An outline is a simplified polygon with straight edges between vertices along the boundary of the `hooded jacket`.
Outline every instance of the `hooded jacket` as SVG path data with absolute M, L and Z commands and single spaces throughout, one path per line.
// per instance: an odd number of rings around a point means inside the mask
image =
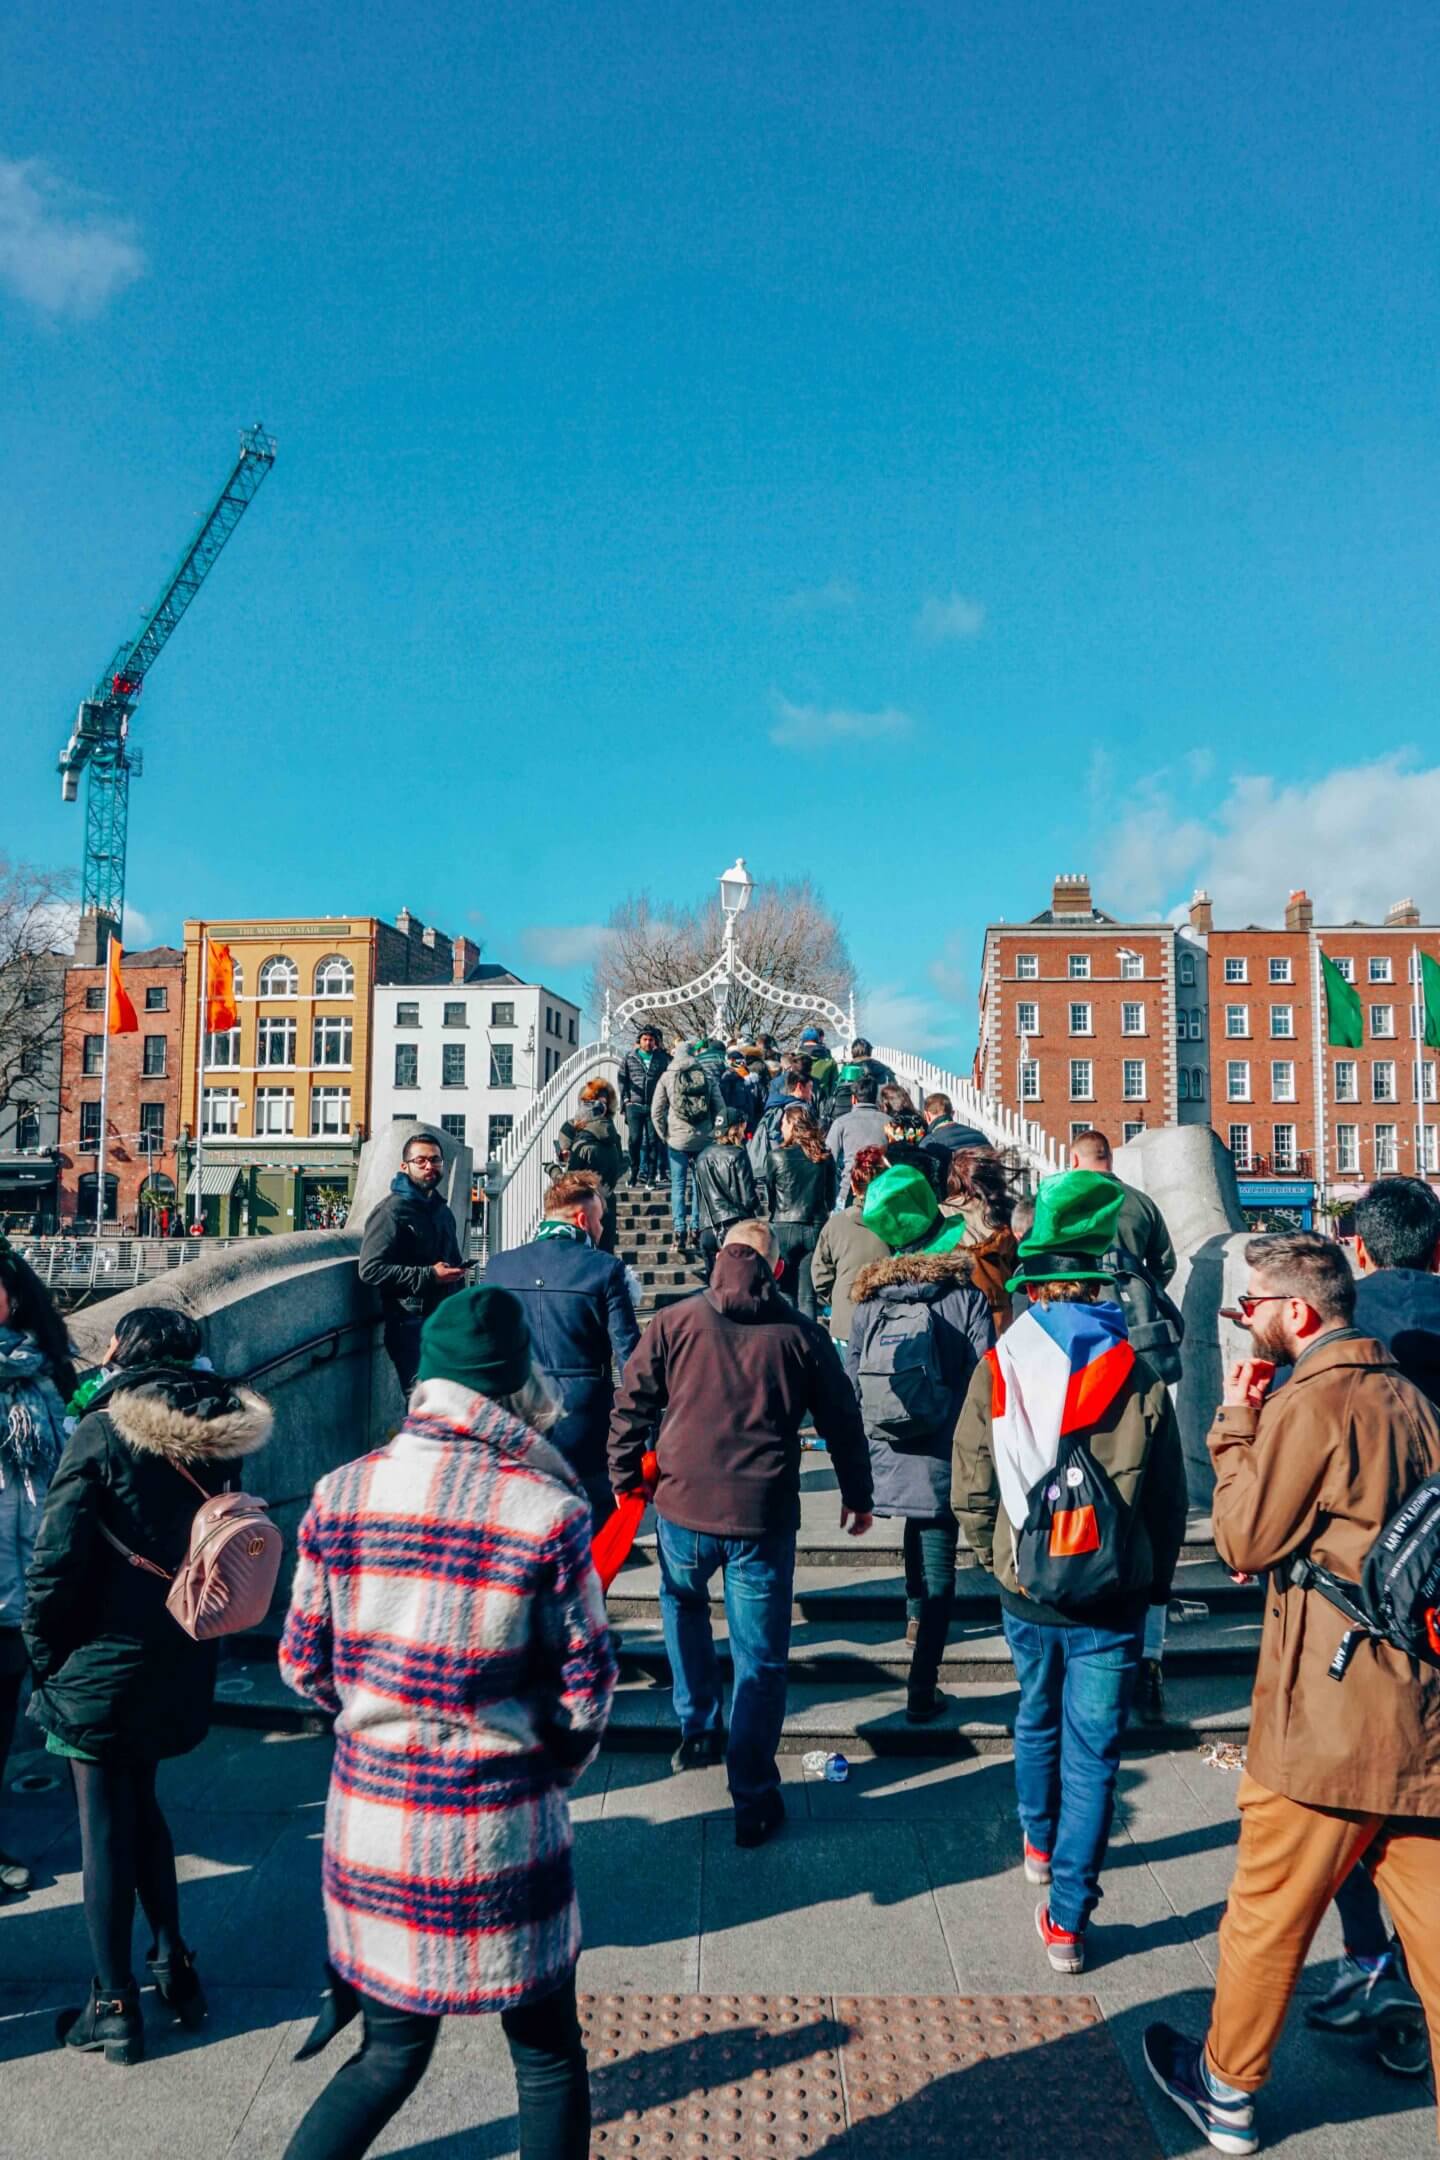
M 947 1252 L 963 1243 L 967 1229 L 963 1217 L 949 1218 L 942 1216 L 932 1183 L 925 1172 L 907 1163 L 886 1169 L 873 1179 L 866 1192 L 862 1217 L 866 1227 L 875 1230 L 893 1252 Z
M 216 1644 L 195 1642 L 166 1610 L 167 1583 L 132 1565 L 102 1536 L 102 1525 L 134 1553 L 171 1572 L 183 1562 L 201 1497 L 175 1466 L 181 1464 L 210 1494 L 242 1486 L 239 1465 L 269 1439 L 272 1413 L 259 1395 L 205 1371 L 148 1368 L 118 1373 L 99 1391 L 71 1434 L 51 1484 L 29 1574 L 24 1633 L 35 1681 L 29 1714 L 46 1733 L 103 1761 L 153 1761 L 187 1752 L 204 1740 L 209 1727 L 216 1666 Z
M 651 1111 L 653 1127 L 668 1147 L 682 1153 L 697 1154 L 710 1145 L 717 1119 L 729 1120 L 728 1107 L 721 1089 L 715 1064 L 692 1053 L 686 1053 L 676 1057 L 660 1080 L 652 1098 Z M 676 1085 L 679 1074 L 696 1067 L 705 1078 L 708 1096 L 708 1107 L 700 1123 L 692 1124 L 681 1115 L 676 1098 Z
M 859 1412 L 829 1337 L 782 1298 L 766 1260 L 747 1245 L 733 1245 L 720 1251 L 708 1290 L 657 1312 L 626 1367 L 610 1421 L 610 1475 L 617 1494 L 639 1486 L 643 1453 L 655 1444 L 660 1468 L 654 1506 L 666 1521 L 711 1536 L 749 1538 L 799 1528 L 800 1429 L 809 1416 L 831 1455 L 844 1507 L 867 1514 L 871 1510 L 872 1478 Z
M 378 1291 L 385 1317 L 424 1318 L 460 1285 L 439 1285 L 432 1271 L 435 1264 L 462 1265 L 454 1217 L 449 1204 L 439 1192 L 423 1192 L 403 1171 L 393 1179 L 390 1193 L 378 1203 L 365 1222 L 359 1259 L 360 1281 Z
M 939 1371 L 950 1395 L 947 1411 L 934 1428 L 898 1439 L 867 1430 L 877 1513 L 931 1520 L 947 1512 L 950 1504 L 952 1440 L 955 1424 L 976 1366 L 993 1344 L 994 1334 L 987 1298 L 971 1283 L 972 1256 L 959 1249 L 947 1254 L 893 1256 L 864 1267 L 856 1277 L 846 1370 L 858 1399 L 865 1356 L 891 1308 L 917 1303 L 929 1306 Z

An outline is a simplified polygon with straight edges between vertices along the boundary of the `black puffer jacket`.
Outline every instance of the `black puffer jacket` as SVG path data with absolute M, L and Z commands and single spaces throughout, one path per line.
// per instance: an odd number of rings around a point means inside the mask
M 694 1176 L 698 1199 L 701 1229 L 719 1235 L 733 1223 L 754 1218 L 758 1212 L 756 1188 L 747 1152 L 743 1146 L 716 1144 L 695 1159 Z
M 622 1111 L 633 1105 L 650 1109 L 656 1089 L 671 1061 L 668 1053 L 662 1049 L 655 1051 L 647 1068 L 637 1048 L 627 1053 L 619 1068 L 618 1089 Z
M 855 1278 L 853 1311 L 846 1361 L 848 1375 L 859 1396 L 859 1378 L 867 1347 L 882 1324 L 887 1308 L 919 1301 L 930 1306 L 939 1371 L 951 1397 L 948 1410 L 935 1429 L 897 1439 L 867 1430 L 877 1514 L 926 1519 L 942 1515 L 950 1506 L 953 1431 L 976 1366 L 993 1345 L 994 1333 L 988 1300 L 972 1283 L 972 1256 L 962 1248 L 943 1254 L 902 1254 L 867 1265 Z
M 827 1151 L 818 1162 L 812 1160 L 797 1143 L 775 1148 L 768 1158 L 765 1181 L 772 1223 L 801 1223 L 821 1227 L 835 1206 L 837 1175 L 835 1159 Z
M 242 1484 L 238 1465 L 266 1443 L 273 1420 L 262 1397 L 207 1372 L 147 1369 L 117 1375 L 95 1398 L 69 1438 L 48 1493 L 29 1575 L 24 1637 L 36 1680 L 28 1714 L 47 1732 L 103 1761 L 153 1761 L 187 1752 L 204 1740 L 210 1724 L 217 1646 L 193 1641 L 166 1610 L 167 1583 L 130 1564 L 101 1535 L 102 1525 L 133 1552 L 171 1572 L 183 1561 L 201 1496 L 176 1466 L 180 1463 L 210 1495 Z

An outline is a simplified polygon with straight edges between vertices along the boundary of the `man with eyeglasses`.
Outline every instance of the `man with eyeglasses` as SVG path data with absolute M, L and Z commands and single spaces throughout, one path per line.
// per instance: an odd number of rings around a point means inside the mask
M 418 1377 L 421 1327 L 431 1311 L 463 1285 L 465 1273 L 454 1216 L 440 1189 L 444 1171 L 444 1153 L 438 1136 L 421 1128 L 406 1138 L 400 1173 L 392 1180 L 391 1190 L 365 1221 L 359 1263 L 360 1281 L 380 1293 L 384 1343 L 407 1403 Z
M 1256 1237 L 1245 1248 L 1250 1280 L 1234 1314 L 1251 1332 L 1254 1354 L 1232 1365 L 1208 1443 L 1216 1473 L 1213 1520 L 1216 1548 L 1230 1569 L 1270 1575 L 1245 1774 L 1239 1787 L 1240 1831 L 1236 1870 L 1220 1935 L 1218 1981 L 1207 2039 L 1202 2043 L 1159 2023 L 1145 2033 L 1145 2054 L 1153 2079 L 1219 2152 L 1255 2152 L 1253 2095 L 1264 2085 L 1300 1971 L 1331 1894 L 1357 1862 L 1365 1859 L 1396 1923 L 1433 2039 L 1440 2033 L 1440 1833 L 1440 1672 L 1368 1636 L 1355 1647 L 1352 1671 L 1339 1686 L 1329 1671 L 1349 1624 L 1318 1592 L 1292 1580 L 1291 1562 L 1303 1556 L 1346 1581 L 1356 1581 L 1383 1526 L 1422 1480 L 1440 1470 L 1440 1416 L 1383 1344 L 1354 1326 L 1357 1286 L 1341 1247 L 1325 1238 L 1304 1233 Z M 1271 1392 L 1279 1365 L 1292 1367 L 1287 1385 Z

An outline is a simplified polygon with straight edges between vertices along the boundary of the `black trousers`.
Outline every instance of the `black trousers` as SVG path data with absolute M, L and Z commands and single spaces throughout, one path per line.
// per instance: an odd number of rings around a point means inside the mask
M 641 1181 L 661 1180 L 669 1176 L 664 1144 L 654 1128 L 649 1109 L 637 1104 L 629 1104 L 626 1110 L 626 1117 L 629 1163 L 629 1181 L 632 1186 Z
M 94 1968 L 102 1993 L 116 1994 L 133 1980 L 132 1937 L 137 1892 L 152 1932 L 157 1956 L 166 1960 L 182 1947 L 173 1842 L 155 1793 L 156 1765 L 71 1762 L 82 1845 L 83 1903 Z
M 948 1507 L 933 1519 L 906 1518 L 903 1533 L 904 1570 L 908 1617 L 918 1623 L 908 1683 L 908 1696 L 913 1701 L 927 1701 L 935 1689 L 950 1627 L 956 1595 L 956 1560 L 959 1521 Z
M 780 1291 L 807 1319 L 818 1320 L 818 1307 L 811 1274 L 813 1255 L 823 1224 L 780 1221 L 773 1225 L 776 1246 L 785 1264 L 779 1283 Z
M 417 1383 L 420 1357 L 420 1339 L 423 1322 L 421 1316 L 396 1313 L 385 1316 L 383 1328 L 384 1347 L 393 1365 L 402 1394 L 407 1402 Z
M 359 2160 L 421 2081 L 438 2037 L 442 2019 L 394 2009 L 361 1994 L 365 2034 L 360 2051 L 340 2069 L 308 2111 L 287 2148 L 283 2160 Z M 588 2160 L 591 2119 L 588 2076 L 572 1974 L 562 1987 L 537 2002 L 500 2015 L 518 2086 L 519 2160 Z

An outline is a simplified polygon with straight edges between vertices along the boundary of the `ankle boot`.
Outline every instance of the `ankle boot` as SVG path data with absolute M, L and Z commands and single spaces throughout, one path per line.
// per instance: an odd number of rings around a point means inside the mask
M 309 2033 L 293 2058 L 297 2062 L 306 2061 L 319 2054 L 341 2030 L 358 2015 L 360 2007 L 359 1999 L 354 1988 L 327 1963 L 326 1968 L 327 1984 L 322 1996 L 321 2009 Z
M 153 1946 L 146 1960 L 159 1998 L 169 2013 L 189 2031 L 199 2030 L 208 2015 L 208 2005 L 191 1952 L 182 1945 L 167 1959 L 156 1956 Z
M 144 2061 L 145 2036 L 137 1986 L 132 1976 L 118 1994 L 102 1993 L 98 1979 L 93 1980 L 88 2001 L 82 2009 L 63 2012 L 55 2024 L 57 2037 L 64 2045 L 85 2052 L 103 2052 L 107 2061 L 127 2067 Z

